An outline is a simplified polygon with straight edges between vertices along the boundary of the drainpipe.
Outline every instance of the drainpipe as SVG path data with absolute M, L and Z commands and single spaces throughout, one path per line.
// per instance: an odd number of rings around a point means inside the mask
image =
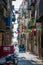
M 11 40 L 12 38 L 12 2 L 13 1 L 9 0 L 10 6 L 10 28 Z M 12 39 L 11 42 L 12 44 Z
M 27 50 L 27 32 L 26 34 L 26 52 Z M 28 29 L 28 28 L 27 27 L 27 29 Z
M 10 16 L 11 20 L 10 25 L 10 29 L 12 29 L 12 25 L 11 27 L 12 21 L 12 2 L 10 0 L 10 14 L 11 12 Z
M 35 13 L 34 24 L 35 26 L 36 22 L 37 12 L 37 8 L 35 11 Z

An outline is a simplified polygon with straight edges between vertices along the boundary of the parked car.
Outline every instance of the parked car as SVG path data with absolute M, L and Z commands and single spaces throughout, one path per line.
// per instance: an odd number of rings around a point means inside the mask
M 17 56 L 14 54 L 10 54 L 6 56 L 6 63 L 15 63 L 13 64 L 17 65 L 18 59 L 17 61 Z
M 25 47 L 24 44 L 20 44 L 22 45 L 19 45 L 19 51 L 22 52 L 20 51 L 25 51 Z

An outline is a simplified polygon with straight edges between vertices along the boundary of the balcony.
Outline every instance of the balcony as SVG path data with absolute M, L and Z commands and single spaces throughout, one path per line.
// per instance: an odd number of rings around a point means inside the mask
M 10 26 L 6 26 L 6 30 L 10 30 Z
M 34 6 L 36 4 L 36 0 L 31 0 L 31 6 Z
M 27 6 L 27 10 L 31 10 L 31 8 L 29 2 L 28 2 Z
M 36 22 L 42 22 L 43 20 L 43 13 L 37 20 Z
M 0 32 L 4 32 L 6 31 L 0 28 Z
M 40 0 L 39 7 L 39 16 L 43 15 L 43 0 Z
M 2 1 L 7 5 L 7 1 L 5 0 Z
M 28 7 L 27 8 L 28 11 L 32 9 L 31 8 L 30 6 Z
M 7 8 L 6 6 L 7 4 L 6 0 L 0 0 L 0 5 L 4 7 L 6 10 Z

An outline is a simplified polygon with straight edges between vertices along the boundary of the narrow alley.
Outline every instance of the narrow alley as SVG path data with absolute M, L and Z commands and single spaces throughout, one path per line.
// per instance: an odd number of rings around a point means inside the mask
M 0 65 L 43 65 L 43 0 L 0 0 Z

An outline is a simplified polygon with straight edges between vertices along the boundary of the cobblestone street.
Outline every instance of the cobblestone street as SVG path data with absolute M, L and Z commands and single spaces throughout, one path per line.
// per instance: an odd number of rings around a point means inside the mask
M 38 58 L 29 52 L 25 52 L 27 53 L 20 53 L 19 56 L 18 61 L 18 65 L 43 65 L 42 60 L 38 59 L 36 59 Z

